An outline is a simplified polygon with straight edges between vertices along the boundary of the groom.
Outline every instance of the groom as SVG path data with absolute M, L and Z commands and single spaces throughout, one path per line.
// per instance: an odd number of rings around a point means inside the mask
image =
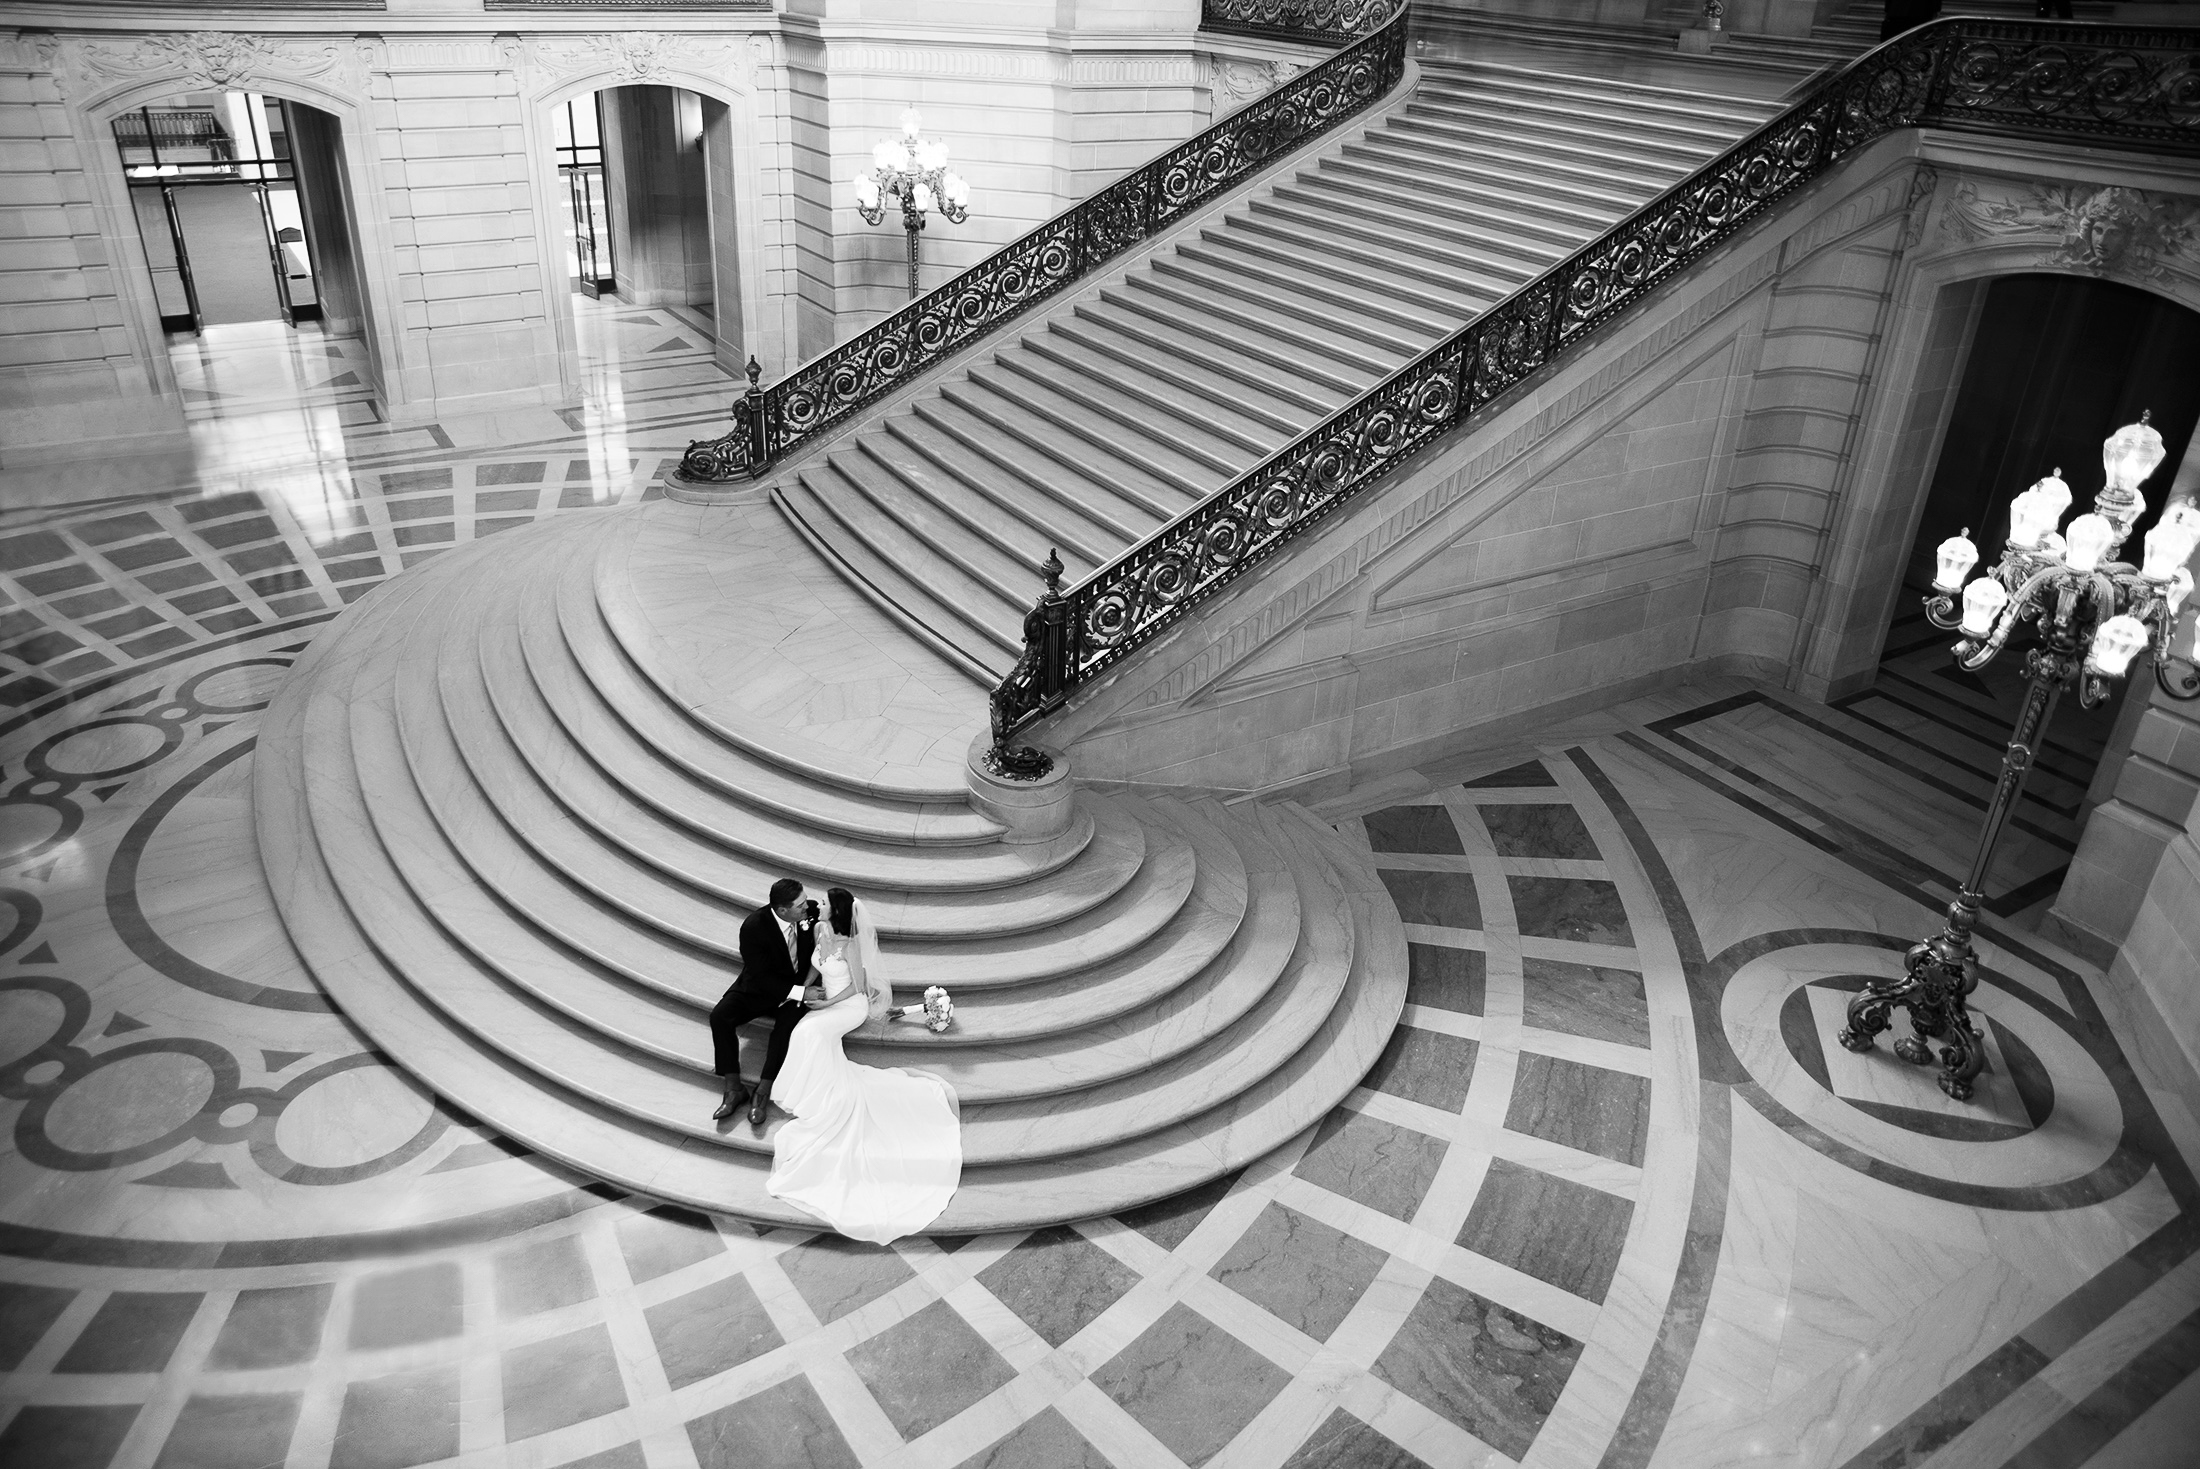
M 738 932 L 742 971 L 710 1013 L 716 1073 L 724 1078 L 725 1093 L 713 1119 L 722 1121 L 735 1115 L 747 1095 L 739 1074 L 738 1027 L 769 1016 L 773 1022 L 762 1072 L 747 1114 L 752 1126 L 763 1126 L 771 1087 L 786 1056 L 792 1030 L 804 1013 L 804 983 L 814 946 L 813 917 L 803 903 L 804 885 L 798 880 L 783 877 L 770 888 L 767 905 L 746 917 Z

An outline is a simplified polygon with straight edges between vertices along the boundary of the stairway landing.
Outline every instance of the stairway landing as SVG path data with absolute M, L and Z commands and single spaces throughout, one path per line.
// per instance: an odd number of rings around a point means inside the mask
M 960 792 L 968 746 L 988 725 L 985 685 L 902 631 L 796 539 L 773 507 L 759 499 L 717 508 L 656 501 L 637 511 L 602 563 L 603 583 L 620 590 L 620 607 L 641 634 L 668 654 L 658 665 L 673 697 L 703 722 L 744 730 L 807 764 L 874 773 L 891 782 Z

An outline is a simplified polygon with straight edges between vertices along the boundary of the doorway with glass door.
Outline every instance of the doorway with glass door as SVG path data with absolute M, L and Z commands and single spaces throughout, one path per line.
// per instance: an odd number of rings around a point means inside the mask
M 356 259 L 337 119 L 311 107 L 241 90 L 176 94 L 115 117 L 112 127 L 151 276 L 151 287 L 188 411 L 249 396 L 289 393 L 371 399 L 377 375 L 366 333 L 366 307 Z
M 606 88 L 559 103 L 552 111 L 551 128 L 563 213 L 564 256 L 583 378 L 604 387 L 607 368 L 629 389 L 668 390 L 722 379 L 744 361 L 729 112 L 723 102 L 662 84 Z

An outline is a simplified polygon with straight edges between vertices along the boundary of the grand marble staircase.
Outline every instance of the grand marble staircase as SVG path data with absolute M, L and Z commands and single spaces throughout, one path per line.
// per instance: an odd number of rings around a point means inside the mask
M 946 1035 L 872 1021 L 850 1039 L 850 1054 L 867 1063 L 919 1065 L 950 1078 L 963 1100 L 965 1181 L 938 1230 L 979 1231 L 1089 1216 L 1178 1191 L 1254 1159 L 1321 1118 L 1375 1062 L 1404 1000 L 1403 932 L 1372 874 L 1334 832 L 1295 809 L 1079 793 L 1065 834 L 1020 845 L 972 807 L 960 766 L 841 758 L 764 718 L 698 707 L 637 543 L 683 506 L 547 523 L 449 554 L 380 591 L 313 647 L 270 713 L 257 756 L 255 802 L 264 862 L 294 942 L 345 1012 L 443 1098 L 546 1154 L 645 1194 L 762 1222 L 811 1223 L 763 1191 L 775 1129 L 716 1123 L 706 1011 L 738 970 L 734 929 L 778 875 L 855 887 L 876 914 L 900 1000 L 937 981 L 957 996 L 957 1025 Z M 820 647 L 899 634 L 858 601 L 859 617 L 809 623 Z
M 964 368 L 781 475 L 772 492 L 787 514 L 852 581 L 913 632 L 989 684 L 1021 653 L 1021 626 L 1051 548 L 1077 580 L 1269 455 L 1773 115 L 1775 103 L 1524 66 L 1476 63 L 1427 67 L 1413 98 L 1359 138 L 1314 150 L 1298 169 L 1107 281 L 1073 308 L 975 355 Z

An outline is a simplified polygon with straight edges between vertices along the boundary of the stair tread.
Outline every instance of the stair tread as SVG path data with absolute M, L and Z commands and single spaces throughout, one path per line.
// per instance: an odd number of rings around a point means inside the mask
M 732 705 L 701 681 L 685 660 L 672 658 L 653 628 L 657 609 L 638 592 L 630 564 L 636 555 L 660 555 L 659 540 L 671 531 L 644 513 L 620 518 L 601 531 L 606 542 L 595 563 L 595 593 L 606 624 L 637 671 L 702 728 L 752 757 L 819 781 L 889 798 L 922 802 L 967 803 L 967 779 L 959 764 L 950 772 L 936 765 L 916 766 L 820 746 Z
M 1086 481 L 1075 482 L 1081 496 L 1050 478 L 1032 478 L 993 459 L 969 453 L 933 419 L 912 413 L 895 417 L 887 427 L 893 446 L 894 462 L 910 473 L 952 482 L 965 493 L 971 511 L 1013 515 L 1039 539 L 1042 560 L 1047 549 L 1062 549 L 1066 557 L 1097 564 L 1162 521 L 1143 508 L 1109 495 L 1103 501 Z
M 982 671 L 982 682 L 992 686 L 1010 671 L 1021 652 L 1020 623 L 1013 610 L 988 590 L 981 596 L 943 596 L 938 576 L 919 581 L 912 570 L 918 563 L 901 562 L 844 526 L 829 501 L 818 497 L 802 478 L 775 487 L 771 499 L 795 530 L 846 574 L 862 595 L 923 642 L 940 649 L 953 649 L 956 656 Z
M 590 751 L 607 777 L 662 812 L 695 814 L 704 828 L 757 818 L 779 825 L 795 822 L 861 842 L 905 845 L 915 849 L 983 844 L 996 840 L 1002 828 L 966 805 L 894 802 L 802 779 L 773 765 L 742 759 L 682 716 L 655 686 L 638 676 L 607 632 L 593 597 L 588 558 L 569 554 L 556 570 L 556 619 L 524 623 L 520 630 L 522 648 L 538 685 L 559 695 L 550 702 L 576 744 Z

